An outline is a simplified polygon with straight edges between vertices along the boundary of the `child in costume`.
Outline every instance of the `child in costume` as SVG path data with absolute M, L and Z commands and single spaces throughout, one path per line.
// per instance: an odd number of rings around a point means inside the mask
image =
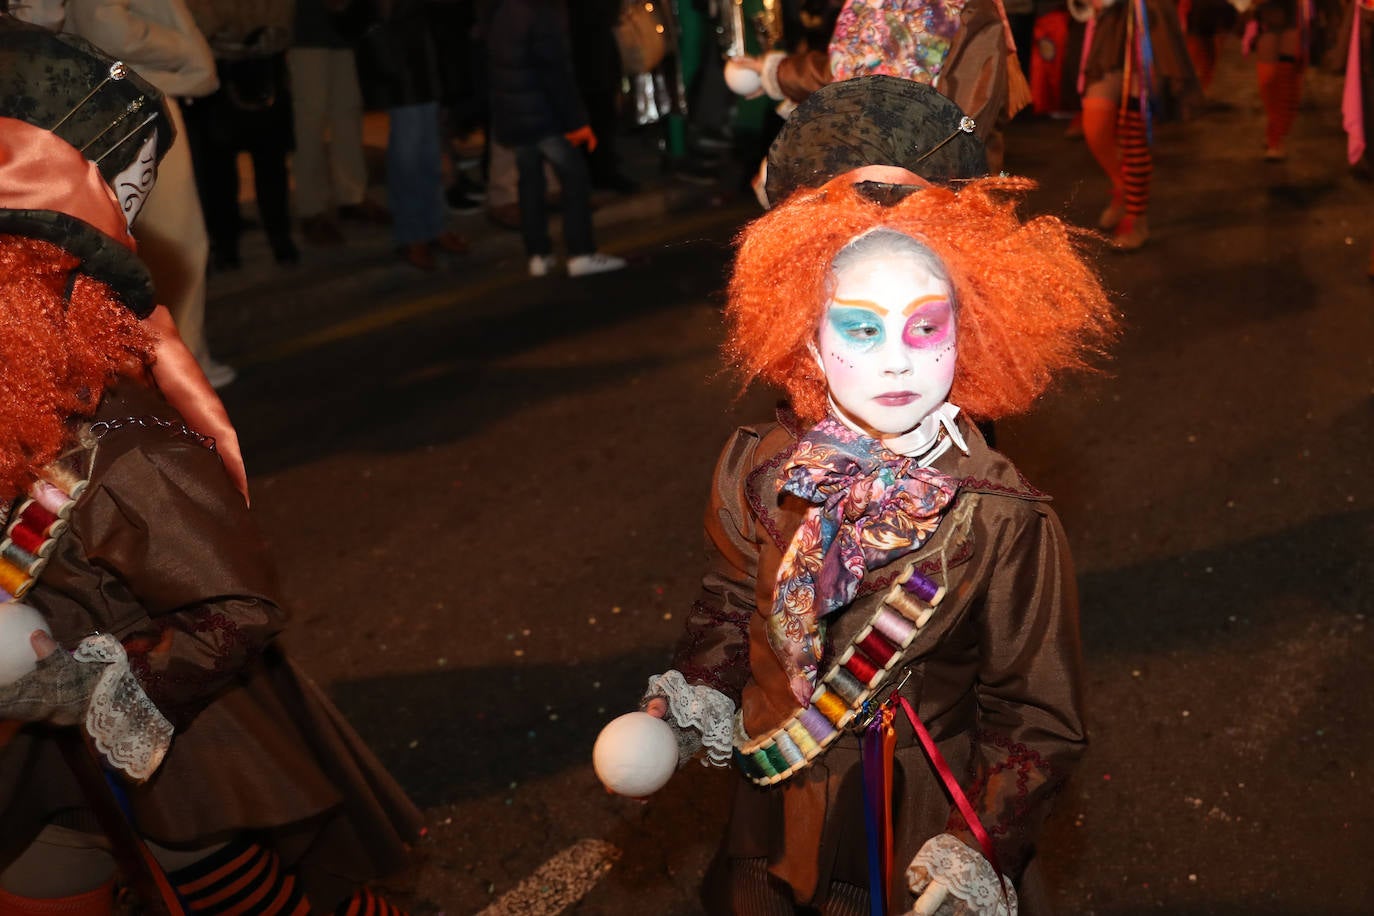
M 163 399 L 149 370 L 158 344 L 136 313 L 149 284 L 126 224 L 121 185 L 108 185 L 106 174 L 150 184 L 156 163 L 150 144 L 166 114 L 156 90 L 82 42 L 0 18 L 0 47 L 8 61 L 28 54 L 49 81 L 32 89 L 69 99 L 65 114 L 37 121 L 0 116 L 0 423 L 0 495 L 7 523 L 0 546 L 0 588 L 41 612 L 52 634 L 31 636 L 37 669 L 0 689 L 0 913 L 111 914 L 116 861 L 128 881 L 147 880 L 166 911 L 211 914 L 395 913 L 361 884 L 400 867 L 420 826 L 417 812 L 317 687 L 295 668 L 273 641 L 287 620 L 271 563 L 242 499 L 210 442 Z
M 1303 77 L 1308 61 L 1313 12 L 1311 0 L 1259 0 L 1250 11 L 1243 44 L 1247 52 L 1254 51 L 1259 92 L 1266 114 L 1264 159 L 1277 162 L 1286 158 L 1285 142 L 1294 124 L 1301 99 Z
M 995 172 L 1002 164 L 1003 141 L 1000 126 L 1030 102 L 1029 88 L 1020 69 L 1002 0 L 848 0 L 839 13 L 828 48 L 767 52 L 760 57 L 734 57 L 732 63 L 758 72 L 763 92 L 779 103 L 778 110 L 786 117 L 821 86 L 870 75 L 886 75 L 932 85 L 974 119 L 978 137 L 988 146 L 988 157 Z M 779 201 L 759 195 L 765 207 Z
M 651 677 L 643 705 L 676 727 L 683 750 L 740 770 L 729 827 L 702 894 L 710 912 L 752 914 L 909 912 L 998 914 L 1044 912 L 1046 900 L 1034 863 L 1035 842 L 1050 799 L 1085 747 L 1074 578 L 1063 534 L 1046 498 L 984 442 L 973 422 L 1025 411 L 1060 371 L 1077 367 L 1113 335 L 1114 311 L 1064 223 L 1044 216 L 1022 224 L 1013 211 L 1029 181 L 992 177 L 938 186 L 908 170 L 975 141 L 957 106 L 931 104 L 929 88 L 899 80 L 930 109 L 921 138 L 903 137 L 901 156 L 882 163 L 878 149 L 814 149 L 811 169 L 796 146 L 787 168 L 769 170 L 793 194 L 743 232 L 729 288 L 727 354 L 746 376 L 780 386 L 790 398 L 774 422 L 739 429 L 721 452 L 706 518 L 711 565 L 670 671 Z M 865 107 L 853 117 L 885 123 L 901 109 Z M 816 188 L 808 178 L 865 161 Z
M 58 35 L 36 30 L 0 12 L 0 113 L 22 117 L 33 123 L 57 127 L 94 144 L 88 152 L 116 192 L 127 222 L 131 227 L 151 189 L 157 165 L 171 143 L 175 132 L 170 121 L 137 119 L 124 131 L 113 130 L 95 141 L 95 131 L 80 133 L 85 114 L 80 108 L 68 117 L 80 95 L 72 96 L 79 86 L 89 90 L 94 84 L 72 70 L 73 62 L 50 50 L 72 43 L 70 35 Z M 166 306 L 155 302 L 151 280 L 144 270 L 139 278 L 124 278 L 120 286 L 126 301 L 155 339 L 153 373 L 165 397 L 202 432 L 214 438 L 225 468 L 246 500 L 248 496 L 247 480 L 236 432 L 222 404 L 190 349 L 185 345 Z M 10 9 L 47 29 L 60 29 L 65 12 L 65 3 L 11 0 Z M 151 93 L 157 91 L 133 74 L 128 84 L 138 83 Z
M 1136 250 L 1148 240 L 1148 209 L 1153 162 L 1150 146 L 1153 102 L 1166 87 L 1179 105 L 1186 109 L 1200 99 L 1200 89 L 1188 54 L 1176 8 L 1163 0 L 1091 0 L 1094 13 L 1087 26 L 1078 87 L 1082 96 L 1083 133 L 1090 151 L 1111 182 L 1111 200 L 1099 218 L 1099 227 L 1111 233 L 1113 246 L 1121 250 Z

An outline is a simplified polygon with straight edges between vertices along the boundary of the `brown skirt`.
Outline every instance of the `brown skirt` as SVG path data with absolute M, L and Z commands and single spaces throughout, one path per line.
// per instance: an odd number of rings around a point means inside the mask
M 247 831 L 274 849 L 295 873 L 316 907 L 329 908 L 364 881 L 396 871 L 406 863 L 407 843 L 417 836 L 423 820 L 416 809 L 320 689 L 275 649 L 269 649 L 245 680 L 214 700 L 176 738 L 161 768 L 147 784 L 125 788 L 134 826 L 143 837 L 167 847 L 195 849 Z M 92 819 L 84 815 L 85 801 L 63 761 L 50 728 L 29 725 L 0 752 L 0 820 L 6 827 L 0 846 L 0 868 L 18 854 L 46 823 L 89 824 Z

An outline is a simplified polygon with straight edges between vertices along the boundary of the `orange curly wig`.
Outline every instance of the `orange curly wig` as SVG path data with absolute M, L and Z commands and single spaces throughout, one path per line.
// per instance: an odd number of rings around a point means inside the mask
M 134 316 L 108 286 L 78 272 L 79 260 L 52 243 L 20 236 L 0 235 L 0 360 L 0 499 L 12 499 L 34 480 L 38 468 L 56 458 L 75 438 L 70 419 L 94 413 L 106 388 L 121 376 L 141 376 L 151 360 L 151 339 Z
M 994 419 L 1026 411 L 1060 371 L 1089 368 L 1088 359 L 1102 355 L 1117 331 L 1117 315 L 1079 243 L 1086 235 L 1047 215 L 1021 222 L 1014 210 L 1034 182 L 1017 178 L 984 178 L 967 183 L 957 192 L 945 187 L 926 187 L 889 206 L 872 201 L 853 186 L 835 181 L 818 190 L 801 192 L 745 228 L 738 239 L 739 249 L 728 287 L 726 358 L 745 375 L 745 384 L 757 378 L 785 389 L 797 414 L 812 423 L 827 412 L 827 383 L 808 347 L 815 339 L 830 297 L 830 266 L 837 253 L 858 236 L 881 226 L 909 235 L 927 246 L 944 265 L 955 293 L 959 339 L 957 367 L 949 400 L 977 419 Z

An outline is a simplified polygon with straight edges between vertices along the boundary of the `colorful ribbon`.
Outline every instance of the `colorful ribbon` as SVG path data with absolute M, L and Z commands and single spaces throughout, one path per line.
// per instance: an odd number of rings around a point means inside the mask
M 1361 76 L 1361 50 L 1360 46 L 1361 10 L 1357 8 L 1352 11 L 1352 30 L 1347 58 L 1341 108 L 1343 126 L 1347 134 L 1347 158 L 1350 165 L 1358 163 L 1365 153 L 1366 145 Z

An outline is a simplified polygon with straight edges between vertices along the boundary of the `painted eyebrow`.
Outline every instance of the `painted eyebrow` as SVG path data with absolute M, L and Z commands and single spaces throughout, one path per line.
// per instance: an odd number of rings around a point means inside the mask
M 948 300 L 946 296 L 938 294 L 934 294 L 915 299 L 902 309 L 902 315 L 908 316 L 917 310 L 929 304 L 936 303 L 947 303 Z
M 880 317 L 884 317 L 888 314 L 888 310 L 876 303 L 867 300 L 834 298 L 832 303 L 847 307 L 855 307 L 868 309 L 877 313 Z

